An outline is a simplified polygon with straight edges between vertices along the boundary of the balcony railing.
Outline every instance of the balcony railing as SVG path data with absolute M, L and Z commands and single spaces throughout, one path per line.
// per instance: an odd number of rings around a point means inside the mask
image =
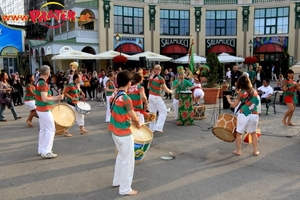
M 76 42 L 96 43 L 99 43 L 99 39 L 98 31 L 92 30 L 75 29 L 70 31 L 55 35 L 54 37 L 54 41 L 65 40 L 76 38 Z
M 230 4 L 238 4 L 238 0 L 204 0 L 204 5 L 215 5 Z
M 191 0 L 158 0 L 158 3 L 165 4 L 163 3 L 168 4 L 191 4 Z

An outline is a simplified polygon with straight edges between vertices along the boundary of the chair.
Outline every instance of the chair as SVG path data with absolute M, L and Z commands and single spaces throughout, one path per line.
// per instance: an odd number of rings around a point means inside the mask
M 269 107 L 272 106 L 274 110 L 274 114 L 278 113 L 276 111 L 276 106 L 275 108 L 276 103 L 276 99 L 278 92 L 279 91 L 274 91 L 272 96 L 271 96 L 269 100 L 271 101 L 265 102 L 266 104 L 266 115 L 269 115 Z

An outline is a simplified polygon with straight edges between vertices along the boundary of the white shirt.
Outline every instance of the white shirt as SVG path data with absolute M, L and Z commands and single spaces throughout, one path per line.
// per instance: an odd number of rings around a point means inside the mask
M 226 74 L 226 78 L 231 78 L 231 71 L 227 71 Z
M 266 86 L 262 86 L 258 88 L 259 89 L 257 90 L 262 92 L 261 98 L 266 98 L 271 94 L 273 94 L 273 88 L 270 86 L 264 87 Z
M 260 72 L 258 72 L 256 76 L 256 79 L 259 81 L 261 81 L 260 74 Z

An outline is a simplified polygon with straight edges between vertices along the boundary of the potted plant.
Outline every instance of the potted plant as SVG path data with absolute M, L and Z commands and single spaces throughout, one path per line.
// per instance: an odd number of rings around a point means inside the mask
M 223 80 L 223 67 L 220 63 L 216 54 L 215 53 L 211 53 L 207 56 L 207 60 L 206 58 L 207 63 L 206 63 L 210 68 L 209 72 L 207 75 L 207 83 L 203 88 L 204 94 L 205 92 L 204 99 L 204 103 L 207 104 L 216 104 L 217 102 L 221 86 L 218 83 L 219 80 Z

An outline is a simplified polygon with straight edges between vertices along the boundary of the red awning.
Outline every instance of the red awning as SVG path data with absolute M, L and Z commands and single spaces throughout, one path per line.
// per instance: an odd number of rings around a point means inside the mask
M 167 46 L 162 49 L 161 54 L 184 54 L 184 55 L 188 53 L 188 50 L 183 46 L 175 44 L 174 44 Z
M 143 51 L 143 49 L 137 45 L 132 43 L 127 43 L 120 45 L 114 50 L 120 52 L 127 54 L 133 54 L 142 53 Z
M 234 54 L 235 52 L 233 48 L 227 45 L 219 44 L 221 45 L 216 45 L 212 47 L 209 48 L 207 52 L 207 54 L 211 53 L 215 53 L 218 54 L 223 53 Z
M 283 52 L 284 48 L 283 50 L 283 47 L 277 44 L 265 44 L 261 46 L 260 46 L 255 49 L 255 53 L 268 53 Z

